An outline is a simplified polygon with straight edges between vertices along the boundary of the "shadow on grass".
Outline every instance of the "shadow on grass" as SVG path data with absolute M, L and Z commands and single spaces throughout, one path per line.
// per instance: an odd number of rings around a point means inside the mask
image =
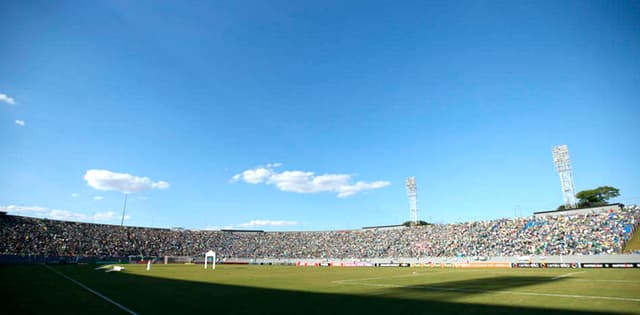
M 140 314 L 309 314 L 462 314 L 466 315 L 479 314 L 543 314 L 547 315 L 566 314 L 605 314 L 603 313 L 528 307 L 459 303 L 450 300 L 470 293 L 461 291 L 452 291 L 447 298 L 427 297 L 423 299 L 403 298 L 401 294 L 391 296 L 335 294 L 259 288 L 159 278 L 123 273 L 97 274 L 88 267 L 74 267 L 55 268 L 80 281 Z M 538 283 L 549 279 L 532 277 L 511 278 L 507 276 L 440 283 L 430 286 L 465 289 L 487 288 L 487 284 L 493 284 L 493 289 L 506 290 Z M 87 313 L 80 309 L 48 309 L 45 313 Z M 417 292 L 425 289 L 424 285 L 404 288 L 391 288 L 391 291 L 398 290 Z M 113 307 L 112 313 L 119 313 L 119 309 Z M 104 301 L 95 298 L 99 303 Z
M 523 287 L 550 282 L 561 282 L 566 280 L 562 278 L 553 280 L 547 277 L 523 276 L 498 276 L 494 277 L 490 277 L 460 280 L 435 283 L 422 284 L 405 286 L 391 289 L 394 291 L 403 291 L 407 292 L 416 291 L 439 292 L 438 300 L 453 300 L 465 296 L 476 294 L 485 294 L 494 291 L 499 291 L 504 292 Z M 505 298 L 509 298 L 507 295 Z

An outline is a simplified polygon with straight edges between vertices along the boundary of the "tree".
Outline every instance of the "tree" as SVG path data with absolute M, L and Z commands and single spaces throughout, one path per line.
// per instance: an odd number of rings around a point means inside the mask
M 584 207 L 606 205 L 608 200 L 620 196 L 619 189 L 614 187 L 608 186 L 602 186 L 597 188 L 589 190 L 584 190 L 577 193 L 576 196 L 579 200 L 579 206 Z
M 402 224 L 402 225 L 407 226 L 417 226 L 430 225 L 432 224 L 425 221 L 420 220 L 415 223 L 411 221 L 407 221 Z

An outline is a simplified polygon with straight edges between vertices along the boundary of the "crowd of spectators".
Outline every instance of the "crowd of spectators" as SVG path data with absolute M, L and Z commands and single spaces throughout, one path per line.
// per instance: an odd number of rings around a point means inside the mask
M 0 255 L 92 256 L 97 257 L 156 256 L 199 256 L 213 248 L 221 258 L 330 258 L 350 259 L 401 257 L 446 257 L 540 255 L 589 255 L 621 253 L 625 243 L 637 229 L 640 218 L 640 206 L 628 206 L 598 213 L 587 214 L 521 218 L 409 227 L 315 232 L 255 232 L 200 231 L 131 227 L 50 220 L 7 215 L 0 216 Z

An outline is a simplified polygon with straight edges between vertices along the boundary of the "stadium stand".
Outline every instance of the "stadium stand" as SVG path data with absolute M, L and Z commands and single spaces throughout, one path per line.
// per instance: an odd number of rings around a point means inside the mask
M 86 257 L 99 257 L 103 259 L 136 255 L 148 257 L 179 256 L 198 256 L 213 248 L 221 258 L 320 258 L 357 259 L 399 257 L 452 257 L 542 255 L 592 255 L 621 253 L 625 243 L 637 229 L 640 218 L 640 205 L 608 209 L 598 213 L 521 218 L 409 227 L 394 229 L 374 229 L 310 232 L 272 232 L 254 231 L 250 233 L 230 230 L 222 231 L 199 231 L 118 226 L 50 220 L 8 215 L 0 216 L 0 255 L 27 256 Z

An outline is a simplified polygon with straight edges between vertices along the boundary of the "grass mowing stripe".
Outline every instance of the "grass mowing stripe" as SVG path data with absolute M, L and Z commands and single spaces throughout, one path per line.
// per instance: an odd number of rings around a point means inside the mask
M 629 298 L 619 297 L 597 296 L 581 295 L 571 294 L 561 294 L 537 292 L 518 291 L 498 290 L 476 289 L 452 287 L 421 286 L 411 286 L 392 284 L 381 284 L 357 282 L 347 282 L 343 281 L 332 281 L 335 283 L 343 285 L 357 285 L 375 287 L 400 288 L 408 287 L 424 289 L 436 291 L 449 291 L 458 292 L 481 293 L 489 293 L 510 294 L 515 295 L 538 296 L 558 297 L 567 298 L 585 299 L 604 300 L 627 301 L 630 302 L 640 302 L 640 298 Z
M 138 315 L 137 313 L 118 303 L 98 292 L 90 288 L 76 280 L 72 278 L 53 268 L 46 265 L 42 265 L 46 268 L 61 276 L 79 286 L 93 294 L 112 304 L 130 314 L 134 315 Z
M 434 273 L 428 272 L 427 273 L 421 272 L 414 272 L 411 274 L 407 274 L 391 276 L 379 277 L 368 278 L 352 279 L 334 280 L 333 283 L 337 283 L 339 284 L 344 282 L 363 281 L 376 280 L 396 278 L 414 277 L 419 276 L 435 276 L 450 273 L 458 273 L 467 272 L 484 271 L 480 269 L 469 269 L 464 271 L 460 270 L 452 270 L 441 272 Z
M 586 273 L 584 271 L 580 272 L 574 272 L 565 274 L 551 278 L 554 280 L 563 278 L 568 277 L 572 275 L 577 274 Z

